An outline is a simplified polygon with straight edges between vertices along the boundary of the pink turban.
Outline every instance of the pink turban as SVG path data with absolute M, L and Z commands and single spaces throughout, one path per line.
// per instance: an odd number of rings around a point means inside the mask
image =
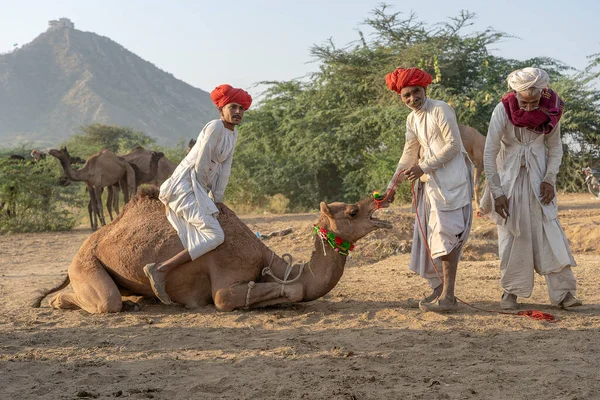
M 235 103 L 239 104 L 246 109 L 249 109 L 252 103 L 252 99 L 251 95 L 242 89 L 238 88 L 234 88 L 230 85 L 224 84 L 217 87 L 212 91 L 210 95 L 212 100 L 215 104 L 219 108 L 231 103 Z
M 432 76 L 426 72 L 418 68 L 410 68 L 408 69 L 398 68 L 386 76 L 386 83 L 389 89 L 399 93 L 401 92 L 402 88 L 409 86 L 421 86 L 425 88 L 432 82 Z

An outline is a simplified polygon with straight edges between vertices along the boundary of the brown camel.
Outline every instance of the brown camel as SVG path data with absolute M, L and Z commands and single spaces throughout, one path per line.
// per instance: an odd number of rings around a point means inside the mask
M 317 235 L 313 241 L 314 250 L 309 264 L 292 264 L 291 257 L 277 256 L 230 210 L 220 203 L 219 221 L 225 233 L 225 241 L 219 247 L 195 260 L 181 266 L 170 274 L 166 289 L 172 300 L 190 309 L 212 303 L 219 311 L 229 311 L 244 307 L 253 308 L 286 303 L 315 300 L 329 292 L 341 278 L 347 258 L 343 251 L 335 251 L 332 244 Z M 157 199 L 158 191 L 155 187 L 142 188 L 138 196 L 126 205 L 116 221 L 92 234 L 84 243 L 68 268 L 68 275 L 59 286 L 43 292 L 32 304 L 38 308 L 45 296 L 64 288 L 71 282 L 74 292 L 56 294 L 50 301 L 51 306 L 58 309 L 83 309 L 91 313 L 119 312 L 125 309 L 121 293 L 155 297 L 142 268 L 146 264 L 167 259 L 184 250 L 179 237 L 166 218 L 164 205 Z M 352 243 L 378 228 L 391 228 L 390 224 L 371 217 L 377 207 L 371 198 L 354 204 L 336 203 L 321 203 L 317 226 Z
M 139 169 L 145 173 L 150 172 L 149 167 L 152 155 L 153 152 L 142 147 L 138 146 L 126 155 L 121 156 L 131 164 L 135 164 Z M 159 159 L 156 175 L 154 178 L 143 182 L 153 184 L 160 187 L 161 184 L 171 176 L 177 165 L 169 160 L 164 156 Z
M 161 152 L 150 151 L 149 165 L 143 164 L 148 162 L 148 158 L 145 155 L 140 157 L 140 152 L 135 150 L 144 148 L 138 147 L 128 154 L 120 157 L 128 162 L 134 170 L 135 176 L 136 188 L 143 184 L 152 183 L 156 177 L 160 160 L 165 154 Z M 113 221 L 112 210 L 114 210 L 117 216 L 119 213 L 119 185 L 117 184 L 108 187 L 107 208 L 111 221 Z
M 191 138 L 186 148 L 186 154 L 188 154 L 196 143 L 197 142 L 196 139 Z
M 99 153 L 94 155 L 89 158 L 81 169 L 75 170 L 71 167 L 70 156 L 66 147 L 59 149 L 50 149 L 49 154 L 59 159 L 66 176 L 72 181 L 85 181 L 90 197 L 93 213 L 98 216 L 102 225 L 106 225 L 101 199 L 103 188 L 109 186 L 119 183 L 123 191 L 125 202 L 129 202 L 129 193 L 135 194 L 135 175 L 131 166 L 124 160 L 108 150 L 103 150 Z M 95 229 L 92 222 L 92 229 Z
M 465 149 L 474 165 L 474 196 L 476 215 L 480 216 L 480 190 L 481 178 L 483 170 L 483 155 L 485 144 L 485 136 L 484 136 L 474 128 L 467 126 L 459 125 L 460 135 Z

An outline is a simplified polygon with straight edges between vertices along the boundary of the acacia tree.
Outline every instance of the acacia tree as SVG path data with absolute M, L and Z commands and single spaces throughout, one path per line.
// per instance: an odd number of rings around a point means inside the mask
M 302 79 L 280 82 L 262 82 L 269 85 L 258 107 L 249 113 L 241 130 L 232 182 L 244 181 L 255 190 L 255 199 L 281 193 L 288 197 L 293 208 L 313 208 L 321 201 L 341 200 L 354 201 L 385 185 L 392 175 L 403 148 L 406 117 L 410 110 L 385 85 L 384 76 L 397 67 L 419 66 L 433 75 L 435 81 L 428 89 L 428 96 L 446 101 L 455 109 L 460 123 L 472 126 L 485 134 L 493 110 L 507 90 L 505 78 L 513 70 L 527 66 L 538 66 L 548 71 L 555 86 L 569 105 L 563 124 L 563 132 L 575 134 L 590 144 L 589 138 L 597 134 L 598 106 L 598 91 L 581 84 L 587 77 L 569 77 L 570 68 L 559 61 L 547 57 L 522 60 L 507 59 L 493 55 L 488 49 L 494 44 L 511 36 L 490 28 L 480 32 L 464 33 L 474 19 L 474 14 L 463 12 L 447 22 L 430 26 L 418 20 L 414 14 L 391 13 L 385 4 L 373 11 L 364 23 L 373 32 L 368 38 L 360 31 L 358 40 L 340 49 L 331 41 L 311 47 L 311 53 L 319 65 L 319 70 Z

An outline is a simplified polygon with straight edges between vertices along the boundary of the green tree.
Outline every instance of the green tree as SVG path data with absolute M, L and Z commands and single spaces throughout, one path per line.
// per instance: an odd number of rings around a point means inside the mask
M 414 14 L 391 13 L 388 6 L 382 4 L 364 22 L 373 33 L 368 39 L 360 31 L 358 40 L 340 49 L 331 40 L 310 49 L 319 67 L 318 71 L 302 79 L 280 82 L 262 82 L 268 85 L 258 107 L 248 113 L 241 132 L 232 179 L 236 186 L 231 191 L 240 196 L 245 192 L 236 185 L 242 182 L 255 190 L 253 197 L 259 203 L 278 193 L 289 198 L 292 209 L 315 208 L 320 201 L 354 201 L 384 187 L 392 175 L 403 148 L 406 117 L 410 110 L 385 85 L 385 75 L 397 67 L 419 66 L 433 75 L 435 81 L 428 89 L 428 96 L 446 101 L 455 109 L 460 123 L 472 126 L 485 134 L 492 111 L 507 90 L 505 79 L 512 70 L 528 66 L 538 66 L 548 71 L 559 92 L 569 104 L 562 131 L 579 139 L 590 146 L 598 125 L 598 91 L 583 83 L 589 82 L 589 76 L 569 76 L 572 69 L 559 61 L 546 57 L 523 60 L 507 59 L 490 54 L 489 47 L 511 36 L 490 28 L 480 32 L 464 33 L 473 21 L 474 15 L 465 11 L 446 22 L 430 26 L 418 20 Z

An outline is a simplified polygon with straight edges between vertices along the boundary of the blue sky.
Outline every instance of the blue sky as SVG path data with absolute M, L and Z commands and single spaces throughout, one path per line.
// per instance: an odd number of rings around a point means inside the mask
M 310 45 L 323 43 L 330 38 L 340 47 L 358 38 L 357 29 L 367 29 L 361 23 L 380 2 L 368 0 L 328 1 L 324 0 L 282 1 L 252 0 L 246 1 L 130 0 L 24 1 L 0 0 L 0 52 L 12 51 L 14 43 L 24 45 L 46 30 L 48 20 L 66 17 L 74 21 L 76 29 L 93 32 L 110 38 L 141 57 L 189 84 L 207 91 L 222 83 L 243 87 L 255 95 L 261 90 L 252 84 L 265 80 L 286 80 L 300 77 L 317 68 L 309 53 Z M 458 15 L 462 8 L 478 15 L 473 29 L 480 30 L 490 27 L 518 37 L 494 46 L 496 55 L 519 59 L 537 56 L 550 56 L 581 70 L 588 62 L 586 56 L 600 52 L 600 2 L 589 0 L 556 1 L 548 0 L 542 2 L 506 0 L 423 0 L 416 2 L 387 0 L 392 11 L 415 12 L 419 19 L 432 24 Z

